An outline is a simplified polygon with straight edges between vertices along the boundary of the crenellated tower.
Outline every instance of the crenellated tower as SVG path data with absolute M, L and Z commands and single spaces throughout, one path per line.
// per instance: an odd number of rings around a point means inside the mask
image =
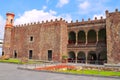
M 10 56 L 11 44 L 11 33 L 13 32 L 11 32 L 13 28 L 14 16 L 15 16 L 14 13 L 7 13 L 6 16 L 6 23 L 5 28 L 4 37 L 3 50 L 3 54 L 8 55 Z

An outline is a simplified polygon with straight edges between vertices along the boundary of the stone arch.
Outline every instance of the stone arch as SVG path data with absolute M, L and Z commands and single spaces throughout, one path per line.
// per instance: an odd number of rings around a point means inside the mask
M 75 44 L 76 42 L 76 33 L 74 31 L 70 31 L 68 36 L 69 38 L 68 43 L 71 44 Z
M 98 35 L 98 40 L 101 44 L 101 42 L 104 43 L 102 42 L 106 43 L 106 30 L 107 29 L 103 28 L 99 30 Z
M 108 51 L 105 50 L 101 51 L 98 55 L 99 64 L 103 64 L 107 62 L 107 52 Z
M 86 57 L 84 52 L 83 51 L 79 51 L 81 52 L 78 52 L 77 57 L 77 62 L 80 63 L 85 63 Z
M 70 51 L 68 54 L 68 62 L 75 62 L 75 57 L 76 59 L 75 55 L 75 52 L 74 51 Z
M 78 44 L 82 44 L 83 42 L 83 45 L 86 41 L 86 36 L 84 31 L 82 30 L 81 29 L 78 33 Z
M 87 38 L 88 36 L 87 40 L 88 38 L 88 43 L 96 43 L 96 39 L 97 40 L 96 38 L 97 34 L 96 36 L 96 31 L 92 29 L 88 31 L 88 33 Z
M 88 56 L 87 60 L 88 58 L 88 63 L 92 64 L 96 64 L 95 63 L 97 59 L 97 56 L 95 51 L 89 51 L 88 54 Z

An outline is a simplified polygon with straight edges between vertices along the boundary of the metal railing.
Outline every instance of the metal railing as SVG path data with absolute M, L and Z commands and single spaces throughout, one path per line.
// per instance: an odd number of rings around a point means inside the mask
M 92 64 L 103 65 L 108 62 L 106 61 L 108 60 L 86 60 L 88 61 L 84 60 L 68 60 L 68 63 L 76 63 L 80 64 L 78 63 L 88 64 Z
M 78 45 L 74 44 L 68 44 L 67 47 L 70 48 L 83 48 L 96 47 L 106 47 L 106 44 L 76 44 Z

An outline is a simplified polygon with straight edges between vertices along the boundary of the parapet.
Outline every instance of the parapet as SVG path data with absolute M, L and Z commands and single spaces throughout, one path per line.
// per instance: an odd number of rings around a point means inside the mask
M 47 25 L 52 24 L 56 23 L 54 24 L 62 22 L 63 23 L 67 24 L 69 26 L 77 26 L 81 25 L 92 24 L 105 23 L 106 21 L 106 19 L 105 19 L 101 16 L 99 20 L 96 16 L 94 19 L 95 20 L 91 20 L 89 17 L 87 21 L 86 22 L 83 18 L 81 22 L 77 20 L 76 21 L 76 22 L 71 21 L 70 23 L 69 23 L 61 18 L 59 19 L 54 19 L 56 20 L 51 19 L 49 22 L 48 20 L 39 22 L 38 20 L 38 22 L 28 23 L 14 26 L 17 27 L 22 27 L 34 25 L 38 25 L 49 24 Z M 117 8 L 116 10 L 115 8 L 115 12 L 109 13 L 109 11 L 107 10 L 105 11 L 106 15 L 106 17 L 113 14 L 113 16 L 116 12 L 117 14 L 120 13 Z
M 15 14 L 11 12 L 6 13 L 7 16 L 11 15 L 12 16 L 13 16 L 14 18 Z
M 28 23 L 17 25 L 13 26 L 15 27 L 22 27 L 34 25 L 38 25 L 47 24 L 51 24 L 52 22 L 52 24 L 56 23 L 60 23 L 60 22 L 64 23 L 68 23 L 66 21 L 61 18 L 59 19 L 54 19 L 56 20 L 51 19 L 50 21 L 46 20 L 47 21 L 43 21 L 39 22 L 41 21 Z
M 101 23 L 105 23 L 106 19 L 103 19 L 102 15 L 99 20 L 98 18 L 97 20 L 97 18 L 96 16 L 94 20 L 92 20 L 89 18 L 88 17 L 88 21 L 84 21 L 84 20 L 83 18 L 81 22 L 80 23 L 77 19 L 76 22 L 70 21 L 72 22 L 68 23 L 68 27 L 72 26 L 76 26 L 89 24 Z
M 118 9 L 114 9 L 116 10 L 114 12 L 110 12 L 107 10 L 105 11 L 106 15 L 106 17 L 113 14 L 120 13 Z

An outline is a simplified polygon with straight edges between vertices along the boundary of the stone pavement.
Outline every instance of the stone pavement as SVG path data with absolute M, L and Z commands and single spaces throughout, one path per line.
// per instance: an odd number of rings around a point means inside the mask
M 40 72 L 33 71 L 23 70 L 21 70 L 16 68 L 20 65 L 14 64 L 0 63 L 0 80 L 120 80 L 120 79 L 116 78 L 112 78 L 102 77 L 97 77 L 89 76 L 75 75 L 61 74 L 54 73 Z

